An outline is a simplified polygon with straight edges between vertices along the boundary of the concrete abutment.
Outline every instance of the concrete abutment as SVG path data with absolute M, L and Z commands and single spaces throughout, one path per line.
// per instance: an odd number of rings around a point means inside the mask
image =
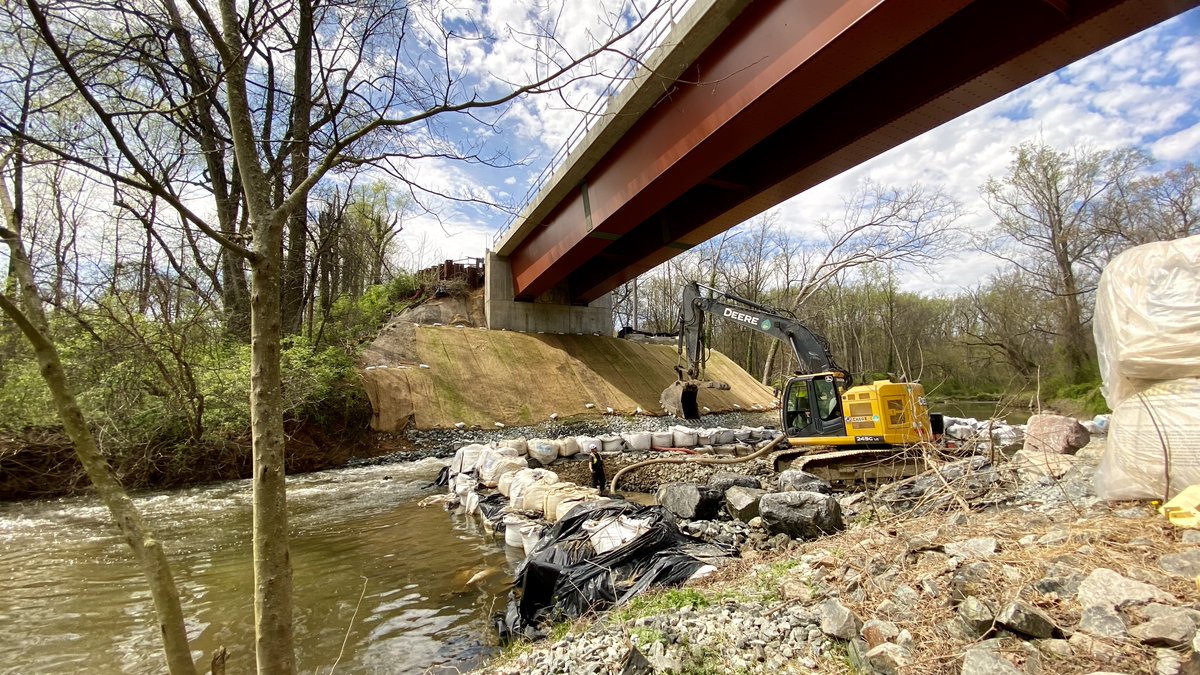
M 509 330 L 530 333 L 597 334 L 608 336 L 613 334 L 611 294 L 607 294 L 585 306 L 571 305 L 567 289 L 559 287 L 550 290 L 532 302 L 516 301 L 511 266 L 508 258 L 488 250 L 485 265 L 484 302 L 488 328 L 492 330 Z

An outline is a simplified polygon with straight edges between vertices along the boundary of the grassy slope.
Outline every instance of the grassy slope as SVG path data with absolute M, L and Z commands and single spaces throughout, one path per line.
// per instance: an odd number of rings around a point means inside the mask
M 512 332 L 422 326 L 416 331 L 416 349 L 422 363 L 430 368 L 406 367 L 377 368 L 363 373 L 375 413 L 374 428 L 387 431 L 401 428 L 410 414 L 417 428 L 447 427 L 459 422 L 491 428 L 496 421 L 511 425 L 541 422 L 555 412 L 562 418 L 600 414 L 610 407 L 619 413 L 630 414 L 638 409 L 660 415 L 659 394 L 675 380 L 676 353 L 673 346 L 641 343 L 602 337 L 566 335 L 535 335 Z M 721 354 L 713 352 L 707 367 L 708 377 L 730 383 L 731 391 L 702 390 L 699 402 L 717 412 L 774 405 L 773 393 Z

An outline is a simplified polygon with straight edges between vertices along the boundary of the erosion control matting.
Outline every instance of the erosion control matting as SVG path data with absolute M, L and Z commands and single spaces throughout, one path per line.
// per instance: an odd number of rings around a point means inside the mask
M 605 414 L 607 407 L 620 414 L 634 414 L 638 408 L 649 414 L 663 414 L 659 400 L 662 390 L 674 382 L 678 357 L 674 347 L 595 336 L 532 334 L 464 328 L 423 326 L 416 329 L 417 363 L 376 365 L 363 372 L 364 383 L 374 411 L 372 426 L 379 431 L 396 431 L 410 424 L 420 429 L 447 427 L 460 423 L 494 429 L 494 424 L 524 425 L 547 421 L 552 413 L 563 419 Z M 707 365 L 707 378 L 731 384 L 731 390 L 702 389 L 699 402 L 713 413 L 773 407 L 773 393 L 719 352 L 712 352 Z

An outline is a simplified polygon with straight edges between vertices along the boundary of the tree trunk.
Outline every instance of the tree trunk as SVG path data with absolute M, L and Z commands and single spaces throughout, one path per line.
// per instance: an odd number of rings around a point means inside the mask
M 277 215 L 274 220 L 255 224 L 255 245 L 260 257 L 251 264 L 251 414 L 253 457 L 253 554 L 254 558 L 256 646 L 257 665 L 259 673 L 286 674 L 294 672 L 292 605 L 292 574 L 288 552 L 286 499 L 280 346 L 282 335 L 280 296 L 281 275 L 279 251 L 282 244 L 283 217 Z

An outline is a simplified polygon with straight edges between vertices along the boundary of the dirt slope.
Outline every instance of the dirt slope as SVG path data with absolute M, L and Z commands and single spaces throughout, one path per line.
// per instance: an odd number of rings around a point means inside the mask
M 544 421 L 554 412 L 562 419 L 604 414 L 608 407 L 621 414 L 632 414 L 639 408 L 653 414 L 663 414 L 659 402 L 660 391 L 675 380 L 676 353 L 674 347 L 595 336 L 528 334 L 471 328 L 415 326 L 415 365 L 409 360 L 384 360 L 385 349 L 375 352 L 377 359 L 363 371 L 364 382 L 374 410 L 373 428 L 392 432 L 411 424 L 420 429 L 452 426 L 458 422 L 492 429 L 495 422 L 514 426 Z M 724 356 L 714 351 L 706 367 L 709 378 L 730 383 L 731 391 L 701 390 L 700 404 L 716 412 L 774 406 L 773 393 Z

